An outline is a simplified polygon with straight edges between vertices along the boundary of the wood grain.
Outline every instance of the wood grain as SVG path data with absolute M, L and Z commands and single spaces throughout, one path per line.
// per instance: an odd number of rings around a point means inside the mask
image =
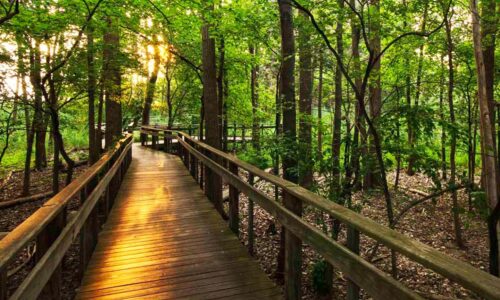
M 243 299 L 275 299 L 283 298 L 281 292 L 259 267 L 257 262 L 248 255 L 244 247 L 219 216 L 179 158 L 165 153 L 134 145 L 134 158 L 115 201 L 115 205 L 110 214 L 108 220 L 100 234 L 98 244 L 89 264 L 76 298 L 81 299 L 175 299 L 183 298 L 198 299 L 216 299 L 220 298 Z

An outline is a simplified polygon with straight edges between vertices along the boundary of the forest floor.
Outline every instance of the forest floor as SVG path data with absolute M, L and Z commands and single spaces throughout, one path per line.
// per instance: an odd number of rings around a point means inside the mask
M 458 259 L 465 261 L 480 269 L 487 270 L 488 260 L 487 230 L 485 222 L 475 214 L 465 212 L 461 214 L 463 236 L 466 247 L 462 250 L 456 246 L 453 227 L 450 192 L 431 201 L 427 201 L 410 210 L 397 226 L 397 230 Z M 400 255 L 398 255 L 398 279 L 407 286 L 418 291 L 424 296 L 431 299 L 478 298 L 470 292 Z M 257 205 L 255 205 L 255 256 L 267 274 L 275 280 L 276 260 L 279 248 L 279 227 L 272 217 Z M 387 224 L 385 200 L 381 194 L 376 192 L 358 192 L 353 197 L 354 205 L 360 208 L 361 214 L 372 219 L 381 224 Z M 78 266 L 79 262 L 79 248 L 78 239 L 70 249 L 63 262 L 63 299 L 72 299 L 79 282 Z M 41 206 L 45 200 L 40 200 L 1 210 L 0 219 L 0 232 L 7 232 L 12 230 Z M 315 299 L 316 295 L 312 277 L 321 259 L 307 244 L 303 246 L 303 291 L 305 299 Z M 0 202 L 11 200 L 19 196 L 22 185 L 22 172 L 14 172 L 0 192 Z M 418 174 L 411 177 L 401 173 L 400 185 L 432 194 L 433 184 L 428 177 Z M 51 169 L 41 172 L 33 171 L 31 193 L 35 194 L 50 190 L 51 182 Z M 396 213 L 411 200 L 423 197 L 402 188 L 398 191 L 392 191 Z M 390 272 L 390 251 L 382 245 L 371 262 L 386 272 Z M 241 232 L 240 237 L 243 243 L 247 244 L 248 199 L 241 195 Z M 330 228 L 330 220 L 316 210 L 306 207 L 303 218 L 322 229 L 324 225 L 320 220 L 327 220 L 326 225 Z M 340 272 L 335 272 L 334 291 L 336 298 L 345 296 L 347 280 Z M 22 281 L 33 266 L 28 264 L 9 279 L 9 287 L 14 290 Z M 375 241 L 361 235 L 361 256 L 366 259 L 370 256 Z M 257 187 L 274 197 L 274 189 L 269 184 L 256 180 Z M 461 206 L 465 208 L 468 204 L 467 193 L 463 190 L 458 193 Z M 26 259 L 28 252 L 27 248 L 12 266 L 18 266 Z M 76 210 L 78 206 L 78 198 L 70 203 L 69 210 Z M 344 226 L 338 240 L 345 245 L 345 226 Z M 74 179 L 85 170 L 86 165 L 75 170 Z M 394 173 L 390 173 L 388 180 L 393 183 Z M 65 178 L 61 175 L 61 187 Z
M 63 260 L 62 289 L 62 299 L 74 299 L 75 291 L 79 284 L 79 273 L 74 271 L 79 269 L 79 238 L 70 248 Z M 11 207 L 2 209 L 0 216 L 0 232 L 10 232 L 41 207 L 47 199 L 40 199 Z M 9 270 L 20 268 L 17 272 L 9 277 L 8 289 L 12 291 L 18 287 L 33 267 L 33 259 L 27 264 L 23 264 L 33 252 L 34 243 L 22 251 L 16 261 L 12 263 Z M 0 202 L 13 200 L 19 197 L 22 190 L 23 178 L 23 171 L 15 171 L 10 174 L 7 182 L 3 182 L 0 192 Z M 52 181 L 52 169 L 49 167 L 42 171 L 31 170 L 31 186 L 30 191 L 32 195 L 43 193 L 51 190 Z M 75 198 L 68 204 L 68 211 L 73 211 L 78 209 L 79 205 L 79 198 Z M 81 174 L 87 169 L 87 165 L 74 168 L 73 178 L 77 178 Z M 61 174 L 60 179 L 60 189 L 63 189 L 66 178 L 66 174 Z
M 464 211 L 461 215 L 462 232 L 465 248 L 461 249 L 455 243 L 452 214 L 451 194 L 447 193 L 432 200 L 424 202 L 410 210 L 399 223 L 396 230 L 453 257 L 469 263 L 482 270 L 488 270 L 488 247 L 486 223 L 477 214 Z M 428 299 L 480 299 L 471 292 L 399 254 L 397 261 L 398 271 L 398 280 Z M 276 281 L 275 273 L 280 240 L 279 225 L 277 232 L 272 230 L 275 224 L 272 216 L 255 204 L 254 218 L 255 256 L 268 275 Z M 361 214 L 374 220 L 378 223 L 387 225 L 387 217 L 385 200 L 382 194 L 377 192 L 359 192 L 353 195 L 353 204 L 360 208 Z M 312 278 L 322 273 L 317 271 L 323 259 L 310 247 L 304 244 L 303 251 L 303 299 L 317 299 Z M 411 177 L 401 173 L 400 186 L 432 194 L 434 185 L 428 177 L 418 174 Z M 396 214 L 410 201 L 424 197 L 401 187 L 399 191 L 391 190 Z M 376 254 L 372 259 L 372 263 L 389 274 L 391 269 L 390 249 L 380 246 Z M 326 225 L 331 229 L 331 220 L 316 210 L 309 207 L 304 209 L 304 219 L 322 229 L 325 225 L 319 220 L 328 220 Z M 240 239 L 247 246 L 248 198 L 240 196 L 241 231 Z M 335 298 L 345 298 L 347 281 L 341 272 L 335 272 L 333 291 Z M 361 235 L 361 256 L 365 259 L 371 257 L 375 242 L 366 236 Z M 460 190 L 457 195 L 462 208 L 468 208 L 468 196 L 465 190 Z M 263 182 L 259 182 L 255 185 L 274 198 L 274 188 Z M 343 225 L 339 240 L 341 244 L 346 245 L 346 229 Z M 395 173 L 389 173 L 388 178 L 389 182 L 394 182 Z M 367 294 L 362 296 L 367 299 Z

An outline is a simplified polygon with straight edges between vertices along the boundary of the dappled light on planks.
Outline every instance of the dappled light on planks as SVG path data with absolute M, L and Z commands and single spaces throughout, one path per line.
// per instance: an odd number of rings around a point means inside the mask
M 182 298 L 199 299 L 216 299 L 220 298 L 243 299 L 282 299 L 280 291 L 260 269 L 257 262 L 249 256 L 235 235 L 231 232 L 191 177 L 178 157 L 138 146 L 134 146 L 134 159 L 124 180 L 113 209 L 99 237 L 99 242 L 89 265 L 76 299 L 178 299 Z

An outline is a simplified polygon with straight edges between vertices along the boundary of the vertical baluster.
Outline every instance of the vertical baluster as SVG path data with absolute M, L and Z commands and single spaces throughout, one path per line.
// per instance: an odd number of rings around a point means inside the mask
M 204 168 L 205 168 L 201 160 L 200 159 L 199 170 L 199 181 L 200 189 L 204 190 L 204 182 L 205 178 L 204 173 Z M 203 153 L 202 150 L 201 152 Z M 200 148 L 199 150 L 201 150 Z
M 239 191 L 231 185 L 229 187 L 229 226 L 232 231 L 239 237 Z M 236 176 L 238 176 L 238 167 L 235 163 L 229 162 L 229 171 Z
M 39 261 L 57 238 L 63 229 L 65 225 L 66 221 L 66 207 L 59 214 L 59 215 L 55 217 L 53 221 L 47 225 L 37 237 L 37 250 L 35 254 L 35 258 L 37 262 Z M 61 299 L 61 291 L 62 269 L 60 264 L 55 270 L 46 285 L 43 289 L 40 296 L 43 299 Z
M 248 248 L 249 254 L 253 256 L 254 254 L 254 202 L 249 196 L 248 198 L 248 229 L 247 227 L 248 233 Z M 254 174 L 250 173 L 249 174 L 249 183 L 252 187 L 254 184 Z
M 191 161 L 190 168 L 190 172 L 192 177 L 196 180 L 197 180 L 196 171 L 197 160 L 195 156 L 190 152 L 189 151 L 190 159 L 190 163 Z
M 90 225 L 92 214 L 91 214 L 82 227 L 80 234 L 80 278 L 83 278 L 84 273 L 89 261 L 90 257 L 89 253 L 91 233 Z M 80 205 L 82 206 L 85 202 L 87 198 L 87 187 L 84 187 L 80 192 Z
M 357 230 L 350 226 L 347 226 L 347 247 L 353 252 L 359 255 L 360 251 L 360 234 Z M 353 282 L 350 280 L 348 280 L 347 289 L 347 299 L 350 300 L 356 300 L 360 298 L 360 290 L 358 286 Z
M 168 137 L 167 131 L 164 131 L 163 134 L 163 148 L 164 152 L 168 152 L 167 153 L 169 152 L 167 146 L 167 142 L 168 144 L 167 139 L 168 141 L 167 137 Z
M 0 268 L 0 300 L 7 300 L 8 296 L 8 283 L 7 270 L 2 268 L 1 270 Z
M 284 288 L 285 292 L 285 299 L 294 300 L 301 298 L 301 269 L 302 261 L 301 252 L 302 244 L 301 240 L 290 231 L 285 228 L 285 284 Z M 301 201 L 285 191 L 283 191 L 283 201 L 285 207 L 300 217 L 302 213 L 302 205 Z

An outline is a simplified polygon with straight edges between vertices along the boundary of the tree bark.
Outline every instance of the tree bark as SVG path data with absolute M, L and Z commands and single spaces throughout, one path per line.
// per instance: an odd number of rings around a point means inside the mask
M 486 70 L 481 37 L 479 16 L 477 10 L 476 0 L 471 0 L 470 5 L 472 16 L 472 20 L 474 51 L 477 71 L 478 91 L 480 114 L 480 129 L 482 150 L 484 153 L 482 156 L 482 170 L 486 174 L 485 179 L 484 186 L 489 207 L 493 212 L 498 211 L 500 201 L 498 200 L 499 191 L 499 187 L 497 158 L 495 148 L 495 142 L 493 137 L 495 129 L 491 119 L 492 112 L 488 100 L 488 95 Z M 500 267 L 498 259 L 499 255 L 498 220 L 490 219 L 489 231 L 490 245 L 490 273 L 498 275 Z
M 105 140 L 106 148 L 112 147 L 117 140 L 121 138 L 122 132 L 122 118 L 121 95 L 121 74 L 119 57 L 120 49 L 120 40 L 118 28 L 112 19 L 108 16 L 107 20 L 107 24 L 104 35 L 104 47 L 103 51 L 104 67 L 105 77 L 104 75 L 105 117 L 106 121 Z
M 206 143 L 211 146 L 217 149 L 221 149 L 221 134 L 219 117 L 220 113 L 217 91 L 217 75 L 215 45 L 215 39 L 210 35 L 211 25 L 205 19 L 201 30 L 202 38 L 202 53 L 203 75 L 203 94 Z M 222 201 L 222 179 L 208 168 L 205 168 L 205 178 L 207 179 L 206 190 L 208 197 L 221 215 L 225 217 Z M 214 7 L 213 3 L 206 6 L 208 13 L 213 13 Z M 217 160 L 217 157 L 210 158 Z
M 257 56 L 258 50 L 254 45 L 249 46 L 249 51 L 253 59 L 252 63 L 251 72 L 251 91 L 252 113 L 252 144 L 255 151 L 260 152 L 260 134 L 259 127 L 260 123 L 259 112 L 259 99 L 258 88 L 259 86 L 258 81 L 258 77 L 259 67 L 257 61 Z
M 452 187 L 456 185 L 456 158 L 457 136 L 456 120 L 454 108 L 454 46 L 452 38 L 450 21 L 447 15 L 446 17 L 445 24 L 447 45 L 448 65 L 448 100 L 450 120 L 452 128 L 450 135 L 450 178 L 449 183 Z M 455 189 L 452 193 L 453 211 L 453 217 L 455 236 L 456 243 L 460 248 L 464 247 L 461 230 L 457 192 Z
M 304 12 L 299 12 L 305 24 L 299 29 L 299 74 L 300 78 L 299 101 L 299 152 L 299 184 L 308 189 L 312 187 L 313 179 L 312 150 L 312 125 L 311 121 L 312 103 L 313 80 L 312 63 L 312 55 L 310 42 L 311 38 L 310 30 L 307 23 L 308 17 Z
M 334 114 L 333 125 L 332 148 L 332 184 L 330 189 L 331 199 L 335 201 L 339 201 L 338 197 L 340 196 L 341 185 L 340 181 L 341 179 L 340 160 L 341 138 L 342 100 L 342 73 L 339 64 L 337 64 L 335 74 L 335 95 Z M 342 22 L 337 22 L 336 34 L 337 52 L 342 60 L 343 58 L 343 53 L 344 49 L 343 40 L 343 27 Z M 344 6 L 344 0 L 338 0 L 339 7 L 342 10 Z
M 153 52 L 154 50 L 153 58 L 154 62 L 153 69 L 149 77 L 148 84 L 147 83 L 145 102 L 142 114 L 142 125 L 150 125 L 150 119 L 151 109 L 154 98 L 156 87 L 161 60 L 159 45 L 157 40 L 156 35 L 153 35 Z M 146 135 L 141 135 L 141 142 L 146 138 Z
M 292 182 L 298 182 L 297 174 L 294 170 L 297 166 L 297 161 L 295 153 L 296 149 L 296 114 L 295 91 L 295 43 L 293 17 L 292 8 L 288 1 L 283 0 L 279 0 L 280 23 L 281 33 L 281 50 L 282 58 L 281 83 L 280 94 L 281 94 L 283 113 L 283 136 L 284 142 L 289 150 L 283 157 L 283 166 L 284 178 Z M 294 282 L 300 282 L 301 276 L 301 240 L 294 235 L 290 231 L 282 229 L 281 242 L 281 247 L 285 249 L 284 254 L 284 263 L 285 281 L 285 299 L 301 299 L 301 291 L 299 285 L 294 284 Z M 285 207 L 300 216 L 302 213 L 302 203 L 289 195 L 285 194 L 283 200 Z
M 318 97 L 317 110 L 318 108 L 317 116 L 318 120 L 317 129 L 317 151 L 318 161 L 322 162 L 323 154 L 323 126 L 322 121 L 323 99 L 323 87 L 324 65 L 324 54 L 320 49 L 319 58 L 319 70 L 318 93 Z
M 381 75 L 380 73 L 381 58 L 374 63 L 372 71 L 371 70 L 369 89 L 369 97 L 370 117 L 375 127 L 381 114 L 382 102 Z M 364 180 L 364 188 L 368 189 L 373 188 L 381 187 L 381 172 L 380 167 L 377 163 L 376 147 L 372 132 L 370 132 L 372 137 L 369 140 L 368 156 L 366 160 L 366 172 Z M 378 56 L 381 50 L 380 27 L 381 27 L 380 16 L 380 0 L 372 0 L 370 3 L 373 13 L 370 17 L 369 30 L 370 28 L 370 45 L 373 51 L 373 55 L 374 57 Z
M 45 144 L 46 136 L 46 125 L 44 119 L 42 95 L 42 92 L 40 88 L 41 82 L 41 64 L 40 43 L 38 39 L 35 39 L 35 45 L 31 48 L 30 59 L 30 80 L 34 90 L 34 110 L 35 108 L 33 123 L 34 121 L 35 137 L 35 167 L 37 170 L 41 170 L 47 166 L 47 157 Z
M 94 29 L 91 22 L 87 27 L 87 68 L 88 80 L 87 84 L 88 102 L 88 125 L 89 155 L 89 164 L 91 165 L 98 161 L 100 149 L 98 143 L 95 127 L 95 96 L 97 83 L 96 80 L 96 74 L 94 56 L 95 56 L 94 43 Z

